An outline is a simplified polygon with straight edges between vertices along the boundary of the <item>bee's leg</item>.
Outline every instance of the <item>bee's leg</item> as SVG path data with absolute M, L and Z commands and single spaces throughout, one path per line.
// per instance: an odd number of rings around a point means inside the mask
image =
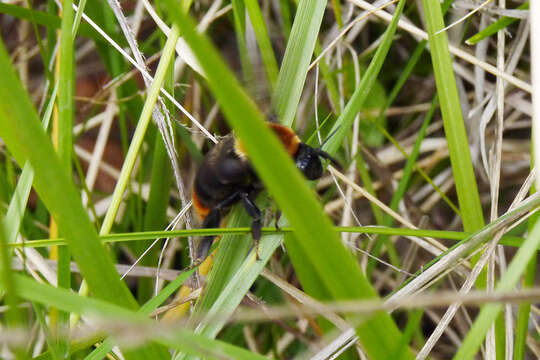
M 221 208 L 215 207 L 217 208 L 212 209 L 205 218 L 203 224 L 203 228 L 219 228 L 221 221 Z M 212 245 L 213 241 L 215 237 L 213 234 L 209 236 L 204 236 L 200 241 L 198 245 L 197 252 L 197 260 L 204 260 L 208 254 L 209 251 Z
M 229 207 L 240 199 L 241 195 L 241 191 L 237 191 L 220 203 L 210 210 L 208 214 L 204 219 L 202 226 L 204 228 L 219 228 L 221 224 L 222 217 L 222 213 L 224 209 Z M 209 251 L 212 245 L 213 241 L 216 236 L 212 235 L 208 236 L 204 236 L 199 243 L 197 250 L 197 260 L 204 260 L 208 254 Z
M 262 232 L 261 212 L 255 203 L 252 197 L 247 193 L 242 193 L 241 196 L 243 205 L 246 211 L 252 218 L 251 231 L 253 239 L 255 243 L 256 253 L 257 260 L 259 260 L 259 252 L 258 254 L 259 246 L 259 239 L 261 238 Z
M 282 213 L 281 214 L 281 210 L 277 209 L 275 213 L 275 222 L 274 224 L 276 231 L 280 231 L 281 229 L 279 225 L 279 221 Z

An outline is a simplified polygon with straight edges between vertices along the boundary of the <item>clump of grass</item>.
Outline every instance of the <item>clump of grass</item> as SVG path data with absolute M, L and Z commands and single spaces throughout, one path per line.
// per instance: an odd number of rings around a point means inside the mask
M 535 280 L 538 231 L 534 214 L 540 200 L 534 193 L 531 149 L 531 92 L 535 85 L 527 61 L 533 63 L 537 54 L 524 48 L 529 34 L 528 6 L 498 1 L 497 6 L 424 1 L 421 8 L 405 0 L 375 3 L 310 1 L 234 0 L 228 4 L 168 1 L 126 3 L 62 2 L 0 4 L 0 136 L 3 142 L 0 164 L 0 199 L 4 205 L 0 243 L 0 288 L 5 309 L 2 326 L 9 330 L 3 357 L 51 359 L 67 357 L 94 359 L 120 355 L 127 359 L 190 358 L 228 357 L 238 359 L 273 358 L 415 358 L 538 357 L 537 334 L 529 327 L 539 295 Z M 242 208 L 233 209 L 223 229 L 204 229 L 191 217 L 189 198 L 191 182 L 206 150 L 231 130 L 240 138 L 266 189 L 259 198 L 267 225 L 256 256 L 247 227 L 250 221 Z M 329 168 L 318 184 L 308 184 L 263 123 L 270 117 L 291 127 L 314 148 L 332 133 L 323 148 L 342 162 L 343 169 Z M 191 275 L 196 237 L 222 235 L 212 266 L 202 288 Z M 161 320 L 161 313 L 185 301 L 183 318 L 172 324 Z M 280 229 L 273 229 L 273 207 L 281 209 Z M 180 287 L 189 298 L 171 300 Z

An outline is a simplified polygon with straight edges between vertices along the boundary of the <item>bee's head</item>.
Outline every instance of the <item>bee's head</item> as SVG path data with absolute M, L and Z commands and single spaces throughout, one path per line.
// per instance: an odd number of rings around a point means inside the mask
M 339 163 L 327 153 L 319 148 L 314 148 L 304 143 L 300 143 L 297 151 L 295 157 L 295 161 L 298 168 L 304 175 L 307 179 L 312 180 L 318 179 L 322 177 L 323 171 L 321 160 L 323 158 L 330 160 L 337 168 L 341 167 Z

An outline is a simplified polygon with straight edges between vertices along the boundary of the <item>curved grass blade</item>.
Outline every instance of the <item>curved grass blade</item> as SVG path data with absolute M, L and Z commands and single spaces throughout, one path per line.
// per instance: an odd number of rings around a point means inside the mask
M 356 116 L 361 109 L 367 97 L 370 93 L 374 85 L 387 55 L 395 33 L 397 28 L 398 21 L 405 5 L 405 0 L 400 0 L 396 8 L 393 19 L 389 25 L 375 54 L 361 80 L 347 104 L 344 110 L 337 120 L 330 132 L 336 131 L 335 135 L 327 142 L 324 148 L 330 155 L 335 155 L 342 144 L 347 133 L 349 133 Z
M 65 311 L 73 312 L 95 317 L 96 316 L 108 321 L 119 321 L 129 326 L 139 326 L 143 329 L 147 328 L 148 337 L 167 346 L 183 350 L 195 355 L 217 358 L 222 355 L 237 359 L 266 359 L 266 357 L 223 342 L 209 339 L 179 327 L 170 329 L 167 334 L 162 331 L 151 334 L 150 331 L 155 322 L 151 320 L 143 313 L 130 310 L 102 300 L 88 298 L 79 296 L 69 291 L 42 284 L 22 275 L 15 275 L 15 280 L 17 284 L 16 295 L 36 302 L 53 306 Z M 154 356 L 145 359 L 168 359 L 168 353 Z M 4 284 L 0 283 L 0 288 L 5 289 Z
M 317 274 L 335 299 L 352 299 L 378 296 L 361 272 L 354 258 L 344 247 L 324 213 L 312 190 L 308 187 L 282 146 L 265 124 L 264 119 L 253 103 L 241 89 L 238 82 L 209 41 L 198 33 L 191 18 L 181 13 L 176 7 L 174 1 L 167 0 L 169 12 L 200 62 L 208 79 L 209 86 L 220 104 L 227 119 L 241 140 L 255 169 L 284 214 L 295 229 L 299 243 L 315 267 Z M 364 323 L 358 329 L 359 336 L 368 354 L 375 359 L 385 359 L 391 355 L 398 342 L 401 335 L 389 315 L 384 312 L 376 312 Z M 405 358 L 411 358 L 412 354 L 405 352 Z
M 149 315 L 178 289 L 191 275 L 195 270 L 189 271 L 181 274 L 173 281 L 160 291 L 158 295 L 152 298 L 139 309 L 138 313 L 145 315 Z M 104 342 L 88 355 L 84 360 L 101 360 L 111 351 L 114 345 L 114 342 L 112 338 L 107 338 Z
M 50 141 L 43 130 L 27 94 L 22 87 L 13 70 L 3 44 L 0 40 L 0 76 L 3 80 L 3 84 L 0 88 L 0 135 L 19 164 L 24 164 L 27 159 L 35 170 L 34 187 L 60 227 L 67 240 L 74 257 L 90 287 L 92 293 L 97 297 L 125 307 L 137 308 L 137 304 L 125 284 L 121 282 L 110 258 L 99 240 L 98 236 L 83 207 L 77 190 L 62 165 L 54 150 Z M 132 358 L 144 358 L 146 350 L 141 348 L 140 354 L 132 354 Z M 161 353 L 153 350 L 154 346 L 150 346 L 146 355 L 151 356 Z
M 90 282 L 93 293 L 97 296 L 119 304 L 135 307 L 136 304 L 124 284 L 120 282 L 112 263 L 100 242 L 95 230 L 81 204 L 78 193 L 72 182 L 68 177 L 41 126 L 27 94 L 22 88 L 13 71 L 2 43 L 0 49 L 0 74 L 3 80 L 3 85 L 0 89 L 0 134 L 19 163 L 23 163 L 27 158 L 34 168 L 35 172 L 34 184 L 36 189 L 59 224 L 63 225 L 63 231 L 85 277 Z
M 250 84 L 254 83 L 254 72 L 253 67 L 250 60 L 247 48 L 246 37 L 246 15 L 245 6 L 243 0 L 232 0 L 231 3 L 233 10 L 233 17 L 235 32 L 237 38 L 238 48 L 239 55 L 242 68 L 242 72 L 245 83 Z
M 251 235 L 248 233 L 241 235 L 225 235 L 219 241 L 219 250 L 216 254 L 213 261 L 213 265 L 208 277 L 204 295 L 197 304 L 193 317 L 197 317 L 207 313 L 221 293 L 223 289 L 234 275 L 244 260 L 252 243 Z M 244 210 L 240 206 L 236 206 L 229 215 L 228 224 L 249 224 L 249 217 Z
M 399 182 L 398 186 L 390 202 L 390 208 L 395 211 L 396 211 L 400 202 L 404 195 L 415 168 L 416 162 L 420 153 L 420 148 L 421 144 L 424 139 L 428 126 L 430 123 L 436 107 L 438 103 L 436 95 L 432 102 L 432 105 L 425 117 L 410 155 L 407 159 L 405 166 L 403 170 L 403 175 Z M 388 241 L 388 236 L 380 236 L 375 244 L 372 251 L 372 255 L 378 256 L 380 248 Z M 386 213 L 383 220 L 383 225 L 388 226 L 392 226 L 395 220 Z M 375 266 L 375 262 L 371 258 L 368 262 L 368 273 L 371 274 Z M 400 265 L 393 263 L 395 267 Z
M 527 338 L 529 331 L 529 322 L 531 306 L 531 302 L 524 302 L 519 305 L 517 319 L 515 329 L 514 350 L 513 355 L 514 359 L 520 360 L 524 359 L 527 346 Z M 534 287 L 537 267 L 537 256 L 534 256 L 530 261 L 526 268 L 522 283 L 522 288 L 530 288 Z M 533 230 L 535 225 L 539 222 L 539 214 L 535 213 L 530 218 L 527 225 L 529 233 Z M 536 193 L 536 184 L 533 184 L 530 193 L 532 194 Z M 534 159 L 534 152 L 531 146 L 531 158 Z M 534 160 L 532 161 L 531 170 L 533 169 Z
M 537 252 L 540 245 L 540 222 L 537 222 L 528 237 L 513 258 L 506 271 L 502 276 L 495 289 L 495 292 L 510 291 L 515 287 L 531 259 L 537 256 Z M 476 353 L 479 349 L 485 337 L 487 332 L 502 310 L 503 304 L 495 304 L 491 303 L 483 306 L 458 351 L 455 355 L 453 359 L 473 359 Z
M 540 206 L 540 196 L 535 194 L 522 202 L 519 206 L 503 215 L 476 232 L 455 244 L 443 253 L 422 267 L 416 274 L 403 284 L 388 298 L 387 303 L 392 303 L 400 297 L 412 293 L 433 279 L 448 267 L 448 264 L 452 264 L 465 257 L 482 244 L 488 241 L 495 233 L 517 221 L 526 214 Z M 441 266 L 434 265 L 440 265 L 439 260 L 444 257 L 446 262 Z
M 278 235 L 271 235 L 262 237 L 259 247 L 259 252 L 260 260 L 256 260 L 256 255 L 253 250 L 248 256 L 243 258 L 243 261 L 228 281 L 207 310 L 206 315 L 202 322 L 198 324 L 195 332 L 214 339 L 226 323 L 226 319 L 234 312 L 253 283 L 257 278 L 276 248 L 280 245 L 282 236 Z
M 318 35 L 327 1 L 323 0 L 318 0 L 308 1 L 304 0 L 299 3 L 294 19 L 293 25 L 277 81 L 275 95 L 273 100 L 275 110 L 281 122 L 286 125 L 291 126 L 293 123 L 310 62 Z
M 61 20 L 59 17 L 49 13 L 38 11 L 6 3 L 0 2 L 0 12 L 17 18 L 33 22 L 38 25 L 42 25 L 52 29 L 60 29 L 61 25 Z M 94 40 L 102 42 L 103 41 L 100 35 L 91 27 L 87 23 L 82 23 L 78 32 L 79 35 L 90 38 Z
M 485 28 L 476 34 L 468 38 L 465 43 L 469 45 L 473 45 L 490 36 L 498 32 L 498 31 L 507 27 L 520 19 L 515 18 L 505 17 L 501 17 L 500 19 Z M 516 8 L 519 10 L 525 10 L 529 9 L 529 3 L 528 1 Z
M 269 33 L 263 17 L 257 0 L 244 0 L 244 3 L 249 15 L 249 18 L 252 24 L 260 51 L 268 83 L 271 90 L 275 89 L 278 75 L 278 67 L 272 46 L 268 35 Z
M 15 330 L 25 328 L 23 312 L 19 307 L 19 298 L 16 292 L 16 283 L 11 270 L 11 252 L 7 245 L 7 230 L 4 225 L 4 217 L 0 215 L 0 284 L 2 284 L 4 289 L 3 301 L 8 307 L 4 317 L 8 331 L 10 329 Z M 13 351 L 17 359 L 27 359 L 24 348 L 20 345 L 13 347 Z

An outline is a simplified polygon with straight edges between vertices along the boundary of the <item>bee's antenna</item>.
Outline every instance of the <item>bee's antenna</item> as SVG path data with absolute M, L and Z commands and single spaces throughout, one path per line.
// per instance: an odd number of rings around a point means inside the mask
M 322 143 L 319 147 L 319 149 L 323 149 L 321 148 L 327 143 L 329 139 L 335 135 L 339 129 L 340 129 L 341 125 L 338 125 L 327 137 Z
M 315 149 L 314 150 L 316 151 L 317 155 L 321 157 L 330 161 L 336 168 L 341 169 L 343 168 L 339 162 L 329 154 L 319 148 Z
M 323 147 L 331 137 L 335 135 L 339 129 L 340 129 L 341 125 L 338 125 L 327 137 L 318 148 L 314 149 L 314 150 L 317 154 L 319 156 L 328 160 L 335 166 L 339 169 L 343 169 L 340 163 L 329 154 L 323 150 L 322 149 Z

